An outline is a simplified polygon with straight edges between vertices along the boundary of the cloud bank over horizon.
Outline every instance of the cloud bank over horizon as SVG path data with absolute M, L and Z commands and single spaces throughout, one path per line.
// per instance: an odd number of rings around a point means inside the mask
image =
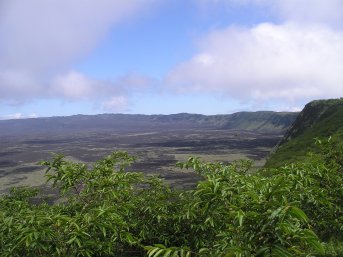
M 343 95 L 343 29 L 343 1 L 337 0 L 322 1 L 318 0 L 241 0 L 198 0 L 202 5 L 207 6 L 213 4 L 223 7 L 230 8 L 234 6 L 255 5 L 261 7 L 266 7 L 268 11 L 279 18 L 279 22 L 264 22 L 250 26 L 230 25 L 224 28 L 214 30 L 207 34 L 198 42 L 199 50 L 192 58 L 176 66 L 167 76 L 165 82 L 171 89 L 181 93 L 186 92 L 204 92 L 221 94 L 245 102 L 260 103 L 264 101 L 278 101 L 280 105 L 299 106 L 305 102 L 318 98 L 335 98 Z
M 106 0 L 93 1 L 89 0 L 63 0 L 55 1 L 36 0 L 26 1 L 12 0 L 1 4 L 2 12 L 0 18 L 0 101 L 9 104 L 22 104 L 28 101 L 39 98 L 61 98 L 71 101 L 87 99 L 101 100 L 115 96 L 126 97 L 124 88 L 117 88 L 116 81 L 106 81 L 92 78 L 73 69 L 73 64 L 91 52 L 107 35 L 113 26 L 117 26 L 134 18 L 155 2 L 151 0 L 145 0 L 141 1 L 129 0 L 116 1 Z
M 205 37 L 201 43 L 201 51 L 190 60 L 181 64 L 171 71 L 166 80 L 167 84 L 180 92 L 187 91 L 203 91 L 220 93 L 246 101 L 263 101 L 274 100 L 292 102 L 305 99 L 307 101 L 320 97 L 335 97 L 343 95 L 343 37 L 343 33 L 324 26 L 317 25 L 299 26 L 295 23 L 287 23 L 280 25 L 268 23 L 263 23 L 251 28 L 230 26 L 226 29 L 214 31 Z

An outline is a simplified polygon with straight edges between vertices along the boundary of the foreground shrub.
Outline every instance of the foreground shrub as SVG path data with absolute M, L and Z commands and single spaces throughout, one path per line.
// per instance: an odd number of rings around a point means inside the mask
M 275 175 L 249 174 L 250 161 L 242 161 L 227 165 L 219 163 L 205 163 L 196 158 L 191 158 L 185 163 L 178 165 L 183 168 L 192 169 L 203 178 L 194 189 L 180 192 L 172 189 L 161 180 L 155 177 L 148 177 L 136 172 L 126 172 L 126 168 L 135 160 L 124 152 L 117 152 L 99 161 L 90 167 L 85 164 L 66 161 L 62 156 L 56 156 L 52 161 L 42 162 L 47 168 L 47 178 L 61 191 L 62 203 L 49 205 L 43 201 L 31 201 L 38 194 L 37 190 L 27 188 L 15 189 L 0 198 L 0 256 L 167 256 L 305 256 L 325 254 L 324 247 L 317 236 L 339 239 L 342 230 L 341 203 L 342 188 L 338 179 L 342 179 L 340 163 L 326 155 L 310 160 L 302 165 L 291 165 L 272 171 Z M 334 252 L 331 242 L 324 245 L 327 251 Z

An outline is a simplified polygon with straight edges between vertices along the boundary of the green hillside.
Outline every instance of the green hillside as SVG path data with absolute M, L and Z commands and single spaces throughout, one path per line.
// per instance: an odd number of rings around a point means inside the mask
M 293 123 L 299 113 L 282 112 L 262 111 L 256 112 L 240 112 L 232 114 L 229 120 L 223 126 L 224 128 L 231 129 L 249 130 L 253 131 L 274 132 L 285 131 L 289 126 L 289 125 Z
M 294 122 L 296 118 L 299 113 L 295 112 L 284 112 L 262 111 L 255 112 L 239 112 L 231 114 L 223 115 L 206 115 L 182 113 L 178 114 L 170 115 L 157 115 L 153 116 L 153 121 L 165 122 L 167 121 L 175 123 L 176 122 L 190 122 L 194 125 L 206 127 L 211 127 L 221 129 L 229 129 L 253 131 L 260 132 L 281 133 L 287 130 L 288 127 Z
M 343 134 L 343 98 L 339 99 L 321 100 L 313 101 L 307 104 L 304 108 L 288 131 L 286 133 L 275 152 L 271 155 L 266 164 L 267 167 L 275 167 L 287 163 L 303 159 L 308 151 L 315 151 L 315 138 L 327 138 L 331 136 L 333 141 L 337 144 L 342 144 Z

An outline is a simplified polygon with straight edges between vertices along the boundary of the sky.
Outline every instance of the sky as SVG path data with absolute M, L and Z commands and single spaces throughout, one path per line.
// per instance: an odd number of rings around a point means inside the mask
M 271 110 L 276 111 L 300 111 L 307 102 L 317 99 L 343 97 L 343 0 L 94 0 L 0 0 L 0 119 L 11 119 L 82 114 L 117 113 L 164 114 L 185 112 L 208 114 L 223 114 L 244 111 Z

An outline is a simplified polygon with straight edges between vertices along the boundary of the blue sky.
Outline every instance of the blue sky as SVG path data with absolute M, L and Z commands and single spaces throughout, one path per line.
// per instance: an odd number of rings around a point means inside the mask
M 117 112 L 123 113 L 166 114 L 184 112 L 211 114 L 222 114 L 245 110 L 250 111 L 258 110 L 297 111 L 308 101 L 321 98 L 335 98 L 343 96 L 343 2 L 338 0 L 177 0 L 29 0 L 24 2 L 19 0 L 0 1 L 0 119 Z

